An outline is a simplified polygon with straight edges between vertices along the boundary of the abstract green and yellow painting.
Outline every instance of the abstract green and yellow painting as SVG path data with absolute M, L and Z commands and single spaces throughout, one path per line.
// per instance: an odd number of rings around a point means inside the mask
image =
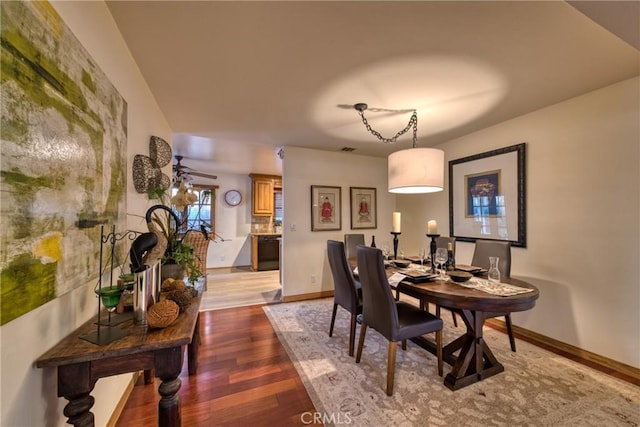
M 126 226 L 126 173 L 127 103 L 48 2 L 1 1 L 1 10 L 1 114 L 0 133 L 1 145 L 0 186 L 0 324 L 5 324 L 61 295 L 97 278 L 101 269 L 99 258 L 102 224 L 121 230 Z

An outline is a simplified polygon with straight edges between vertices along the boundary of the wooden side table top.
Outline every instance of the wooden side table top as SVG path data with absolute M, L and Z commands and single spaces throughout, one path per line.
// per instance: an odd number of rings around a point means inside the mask
M 78 337 L 97 330 L 96 316 L 70 334 L 36 360 L 36 366 L 41 368 L 75 364 L 77 363 L 105 359 L 120 356 L 126 356 L 156 350 L 190 344 L 192 339 L 199 312 L 202 296 L 201 290 L 189 306 L 172 325 L 162 329 L 154 329 L 135 325 L 133 318 L 113 327 L 125 330 L 130 334 L 122 338 L 105 345 L 97 345 Z M 101 325 L 101 333 L 108 327 Z

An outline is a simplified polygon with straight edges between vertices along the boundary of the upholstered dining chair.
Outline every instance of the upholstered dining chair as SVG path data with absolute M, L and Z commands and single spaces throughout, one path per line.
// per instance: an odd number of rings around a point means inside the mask
M 435 332 L 436 338 L 438 374 L 442 376 L 443 371 L 442 348 L 442 333 L 443 323 L 441 319 L 429 313 L 403 301 L 396 301 L 392 295 L 385 271 L 382 252 L 378 249 L 360 245 L 357 249 L 357 257 L 359 277 L 362 285 L 363 303 L 362 323 L 356 359 L 356 363 L 360 363 L 367 328 L 371 327 L 382 335 L 389 341 L 386 392 L 390 397 L 393 393 L 397 346 L 398 341 L 402 341 L 402 348 L 406 350 L 406 340 L 429 333 Z
M 441 236 L 436 238 L 436 247 L 439 248 L 443 248 L 448 249 L 448 243 L 452 243 L 453 254 L 455 255 L 456 249 L 456 241 L 455 237 L 451 237 Z
M 345 254 L 345 247 L 343 242 L 332 240 L 327 240 L 327 252 L 330 268 L 334 283 L 334 301 L 329 333 L 330 338 L 332 336 L 337 312 L 338 305 L 342 307 L 351 313 L 349 344 L 349 356 L 354 356 L 356 326 L 357 316 L 362 313 L 363 304 L 360 294 L 360 283 L 354 279 L 353 273 L 347 261 Z
M 511 261 L 511 244 L 507 241 L 476 240 L 475 247 L 471 265 L 484 268 L 488 270 L 490 266 L 489 257 L 499 257 L 498 268 L 502 277 L 510 277 Z M 505 316 L 505 323 L 510 343 L 511 351 L 516 352 L 515 338 L 513 334 L 511 318 L 510 313 L 486 313 L 486 318 Z
M 359 245 L 365 245 L 364 234 L 344 234 L 345 253 L 347 260 L 354 259 L 356 258 L 356 247 Z

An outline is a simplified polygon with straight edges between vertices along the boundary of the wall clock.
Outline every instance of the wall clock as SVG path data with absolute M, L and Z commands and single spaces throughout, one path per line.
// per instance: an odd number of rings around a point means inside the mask
M 240 204 L 242 200 L 242 196 L 240 192 L 236 190 L 230 190 L 225 193 L 224 198 L 225 202 L 229 205 L 232 206 L 236 206 Z

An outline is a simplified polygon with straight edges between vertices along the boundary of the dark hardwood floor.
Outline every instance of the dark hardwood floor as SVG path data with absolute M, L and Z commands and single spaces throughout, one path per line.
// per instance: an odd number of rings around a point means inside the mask
M 305 425 L 301 419 L 303 413 L 313 413 L 315 409 L 299 376 L 272 328 L 260 305 L 201 312 L 201 342 L 198 372 L 195 376 L 188 376 L 186 364 L 181 375 L 182 385 L 180 390 L 183 426 L 294 426 Z M 145 385 L 141 375 L 118 420 L 116 427 L 143 426 L 157 426 L 158 379 L 152 384 Z M 305 421 L 311 419 L 311 415 L 305 415 Z
M 188 376 L 186 362 L 181 375 L 182 385 L 180 391 L 182 407 L 182 425 L 186 427 L 211 426 L 293 426 L 308 425 L 308 421 L 312 420 L 315 409 L 298 374 L 277 337 L 260 305 L 201 312 L 201 335 L 202 343 L 200 348 L 198 374 L 194 376 Z M 145 385 L 141 376 L 116 423 L 116 427 L 143 426 L 157 426 L 158 379 L 152 384 Z M 591 362 L 573 354 L 559 351 L 523 336 L 516 331 L 516 337 L 533 343 L 575 361 L 634 384 L 640 385 L 636 378 Z M 504 332 L 504 327 L 490 325 Z

